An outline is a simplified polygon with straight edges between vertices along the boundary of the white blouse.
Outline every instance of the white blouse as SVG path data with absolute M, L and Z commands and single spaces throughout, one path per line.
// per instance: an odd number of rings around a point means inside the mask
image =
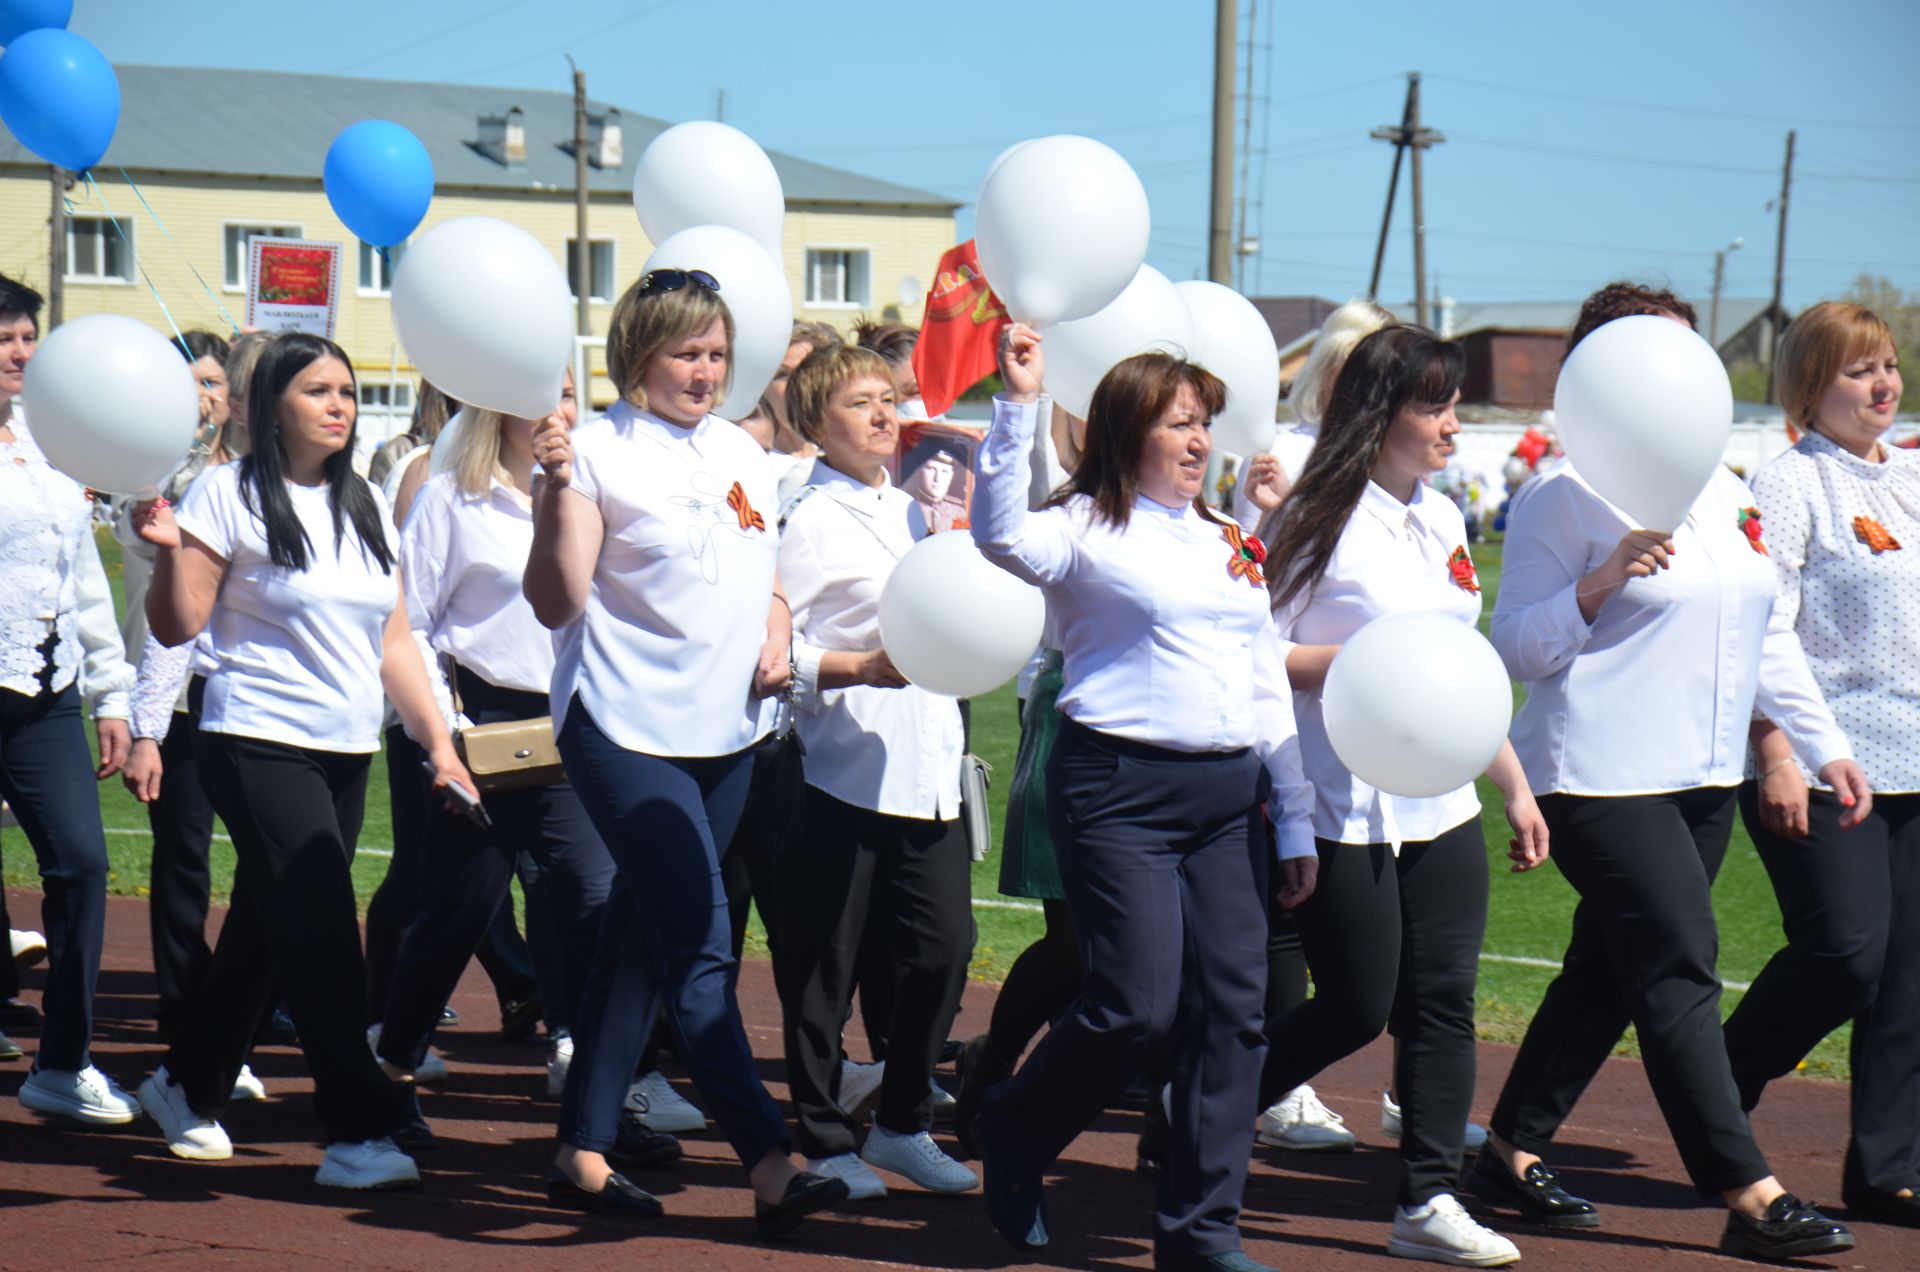
M 1342 645 L 1373 618 L 1411 611 L 1440 611 L 1472 627 L 1483 609 L 1478 582 L 1467 552 L 1464 520 L 1457 506 L 1420 483 L 1411 503 L 1404 504 L 1376 483 L 1369 482 L 1342 532 L 1322 579 L 1290 600 L 1273 618 L 1284 645 Z M 1346 844 L 1390 843 L 1397 853 L 1401 843 L 1429 841 L 1478 816 L 1481 806 L 1472 782 L 1439 796 L 1419 798 L 1394 795 L 1371 787 L 1342 764 L 1329 739 L 1322 710 L 1321 690 L 1296 690 L 1293 702 L 1306 776 L 1315 793 L 1315 832 L 1318 837 Z
M 1581 579 L 1607 559 L 1633 522 L 1563 461 L 1523 486 L 1510 507 L 1501 585 L 1492 622 L 1492 643 L 1529 693 L 1510 734 L 1535 794 L 1631 795 L 1739 784 L 1747 767 L 1748 732 L 1755 704 L 1786 731 L 1795 749 L 1814 770 L 1852 753 L 1817 688 L 1790 630 L 1770 624 L 1775 592 L 1774 568 L 1742 527 L 1754 496 L 1732 471 L 1719 467 L 1673 537 L 1672 568 L 1631 580 L 1601 607 L 1592 625 L 1581 615 L 1574 592 Z
M 806 783 L 848 804 L 889 815 L 946 821 L 958 817 L 964 734 L 957 700 L 910 685 L 898 689 L 861 685 L 821 690 L 819 667 L 826 652 L 860 652 L 880 647 L 879 598 L 896 563 L 927 530 L 919 502 L 888 482 L 874 489 L 845 476 L 822 459 L 813 466 L 808 484 L 783 513 L 778 560 L 781 581 L 793 610 L 796 725 L 804 746 Z
M 484 496 L 464 492 L 451 472 L 430 477 L 417 494 L 400 541 L 410 624 L 435 654 L 446 654 L 493 686 L 545 695 L 552 687 L 554 661 L 552 634 L 539 623 L 521 588 L 534 536 L 530 503 L 516 491 L 495 480 Z
M 1920 575 L 1920 452 L 1888 446 L 1884 464 L 1862 460 L 1815 432 L 1760 470 L 1753 482 L 1778 583 L 1775 619 L 1798 639 L 1815 678 L 1876 793 L 1920 792 Z
M 349 520 L 337 548 L 327 486 L 287 485 L 295 511 L 310 540 L 309 568 L 294 571 L 272 563 L 261 517 L 244 504 L 239 484 L 241 462 L 215 468 L 193 484 L 176 514 L 181 529 L 229 563 L 206 630 L 209 667 L 200 727 L 203 731 L 248 737 L 306 749 L 345 753 L 372 753 L 379 748 L 384 701 L 380 676 L 386 624 L 400 597 L 399 572 L 387 573 L 362 545 Z M 391 545 L 391 514 L 383 494 L 368 484 Z
M 8 422 L 16 440 L 0 443 L 0 688 L 33 698 L 40 693 L 47 668 L 43 647 L 53 638 L 50 689 L 59 693 L 78 679 L 96 718 L 128 718 L 128 696 L 135 678 L 119 632 L 109 585 L 92 532 L 92 502 L 82 486 L 51 466 L 32 439 L 22 407 L 16 401 Z
M 734 424 L 713 415 L 686 429 L 620 401 L 605 415 L 574 430 L 572 490 L 596 503 L 605 527 L 584 613 L 556 634 L 551 710 L 558 730 L 576 692 L 597 726 L 622 748 L 658 756 L 723 756 L 744 750 L 772 730 L 778 700 L 756 698 L 751 690 L 772 602 L 778 536 L 774 472 L 757 443 Z
M 1064 687 L 1057 706 L 1071 719 L 1096 731 L 1173 750 L 1201 752 L 1253 747 L 1270 774 L 1280 857 L 1312 855 L 1313 794 L 1303 775 L 1284 658 L 1269 615 L 1266 588 L 1233 543 L 1239 528 L 1203 517 L 1190 506 L 1170 508 L 1139 497 L 1124 529 L 1097 522 L 1088 498 L 1028 513 L 1028 461 L 1038 409 L 995 398 L 993 424 L 978 454 L 971 532 L 986 557 L 1045 590 L 1051 628 L 1064 651 Z

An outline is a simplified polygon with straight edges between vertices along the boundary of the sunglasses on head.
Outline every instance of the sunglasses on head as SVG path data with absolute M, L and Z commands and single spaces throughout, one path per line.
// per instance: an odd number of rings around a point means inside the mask
M 697 286 L 717 293 L 721 286 L 712 275 L 702 270 L 658 269 L 649 272 L 642 277 L 640 296 L 679 291 L 690 286 Z

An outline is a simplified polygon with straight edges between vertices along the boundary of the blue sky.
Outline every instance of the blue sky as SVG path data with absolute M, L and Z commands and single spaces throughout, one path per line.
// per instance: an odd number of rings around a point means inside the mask
M 1766 296 L 1771 285 L 1779 172 L 1788 127 L 1800 129 L 1787 259 L 1786 301 L 1795 308 L 1838 293 L 1864 269 L 1920 293 L 1920 6 L 1912 0 L 1672 0 L 1299 4 L 1241 0 L 1242 35 L 1255 34 L 1254 143 L 1247 220 L 1264 245 L 1247 291 L 1346 298 L 1366 288 L 1392 151 L 1366 134 L 1399 119 L 1406 71 L 1422 71 L 1425 122 L 1448 136 L 1426 165 L 1429 274 L 1460 301 L 1577 297 L 1617 274 L 1662 281 L 1705 305 L 1715 249 L 1745 238 L 1727 262 L 1727 296 Z M 1112 144 L 1141 172 L 1153 205 L 1150 262 L 1177 280 L 1205 270 L 1214 6 L 1207 0 L 969 0 L 955 4 L 677 0 L 471 0 L 468 4 L 351 0 L 288 7 L 214 0 L 77 0 L 72 26 L 116 62 L 237 67 L 568 90 L 567 51 L 586 69 L 593 97 L 664 119 L 713 118 L 723 91 L 725 119 L 771 148 L 970 200 L 988 163 L 1009 144 L 1031 136 L 1078 131 Z M 1389 302 L 1411 295 L 1411 248 L 1405 177 L 1381 293 Z

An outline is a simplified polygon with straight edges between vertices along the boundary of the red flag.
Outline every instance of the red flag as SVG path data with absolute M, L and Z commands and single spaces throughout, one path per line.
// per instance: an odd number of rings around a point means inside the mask
M 973 239 L 948 250 L 942 257 L 928 299 L 920 335 L 911 359 L 928 415 L 939 416 L 949 409 L 963 392 L 996 370 L 999 333 L 1011 321 L 1003 303 L 992 291 L 981 268 Z

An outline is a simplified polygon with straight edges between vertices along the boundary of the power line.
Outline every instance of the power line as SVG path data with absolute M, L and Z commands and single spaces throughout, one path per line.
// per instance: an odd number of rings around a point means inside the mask
M 528 0 L 509 0 L 509 2 L 485 13 L 461 20 L 399 47 L 381 50 L 367 57 L 334 69 L 328 74 L 342 74 L 417 48 L 460 30 L 479 24 L 525 4 Z
M 1612 98 L 1519 86 L 1450 75 L 1433 75 L 1434 79 L 1469 87 L 1593 105 L 1600 105 L 1670 114 L 1687 114 L 1748 122 L 1766 122 L 1805 126 L 1819 126 L 1893 131 L 1920 132 L 1920 125 L 1890 123 L 1879 121 L 1821 119 L 1798 116 L 1760 114 L 1748 111 L 1734 111 Z
M 551 48 L 507 62 L 440 77 L 445 80 L 460 80 L 518 67 L 527 63 L 561 54 L 582 43 L 671 6 L 677 0 L 659 0 L 661 1 L 637 12 L 632 12 L 594 29 L 580 34 Z

